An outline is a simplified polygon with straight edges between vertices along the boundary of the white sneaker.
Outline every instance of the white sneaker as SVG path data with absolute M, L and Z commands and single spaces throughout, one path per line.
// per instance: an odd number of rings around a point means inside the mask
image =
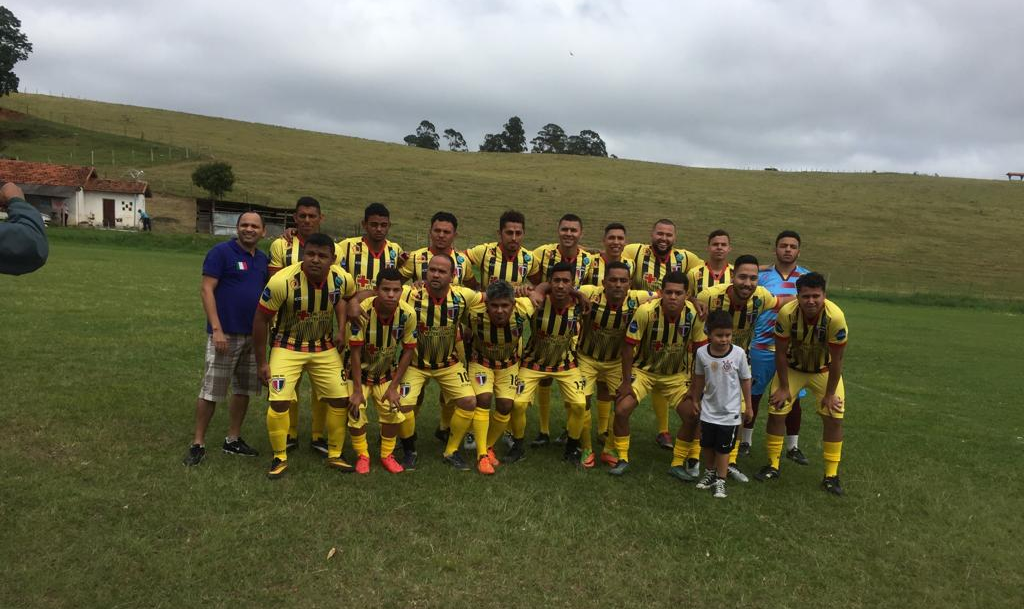
M 717 480 L 717 475 L 716 471 L 712 469 L 713 470 L 707 470 L 702 478 L 696 483 L 695 488 L 699 490 L 703 490 L 711 488 L 714 486 Z
M 464 436 L 463 444 L 463 448 L 468 451 L 475 451 L 477 447 L 476 439 L 472 432 L 467 432 Z
M 736 465 L 730 464 L 728 467 L 728 476 L 740 483 L 745 483 L 749 482 L 749 478 L 741 471 L 740 471 Z
M 726 485 L 724 479 L 716 479 L 713 485 L 713 498 L 727 498 Z

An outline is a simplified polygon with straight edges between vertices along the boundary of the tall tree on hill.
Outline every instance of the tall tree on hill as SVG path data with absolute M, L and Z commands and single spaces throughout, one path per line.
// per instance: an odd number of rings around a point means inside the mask
M 447 128 L 444 132 L 444 139 L 448 142 L 449 150 L 453 151 L 464 152 L 468 151 L 468 147 L 463 135 L 459 132 L 451 128 Z
M 25 34 L 20 31 L 21 23 L 11 11 L 4 6 L 0 6 L 0 96 L 5 96 L 17 91 L 20 81 L 17 75 L 13 71 L 14 66 L 17 62 L 26 60 L 33 49 Z
M 484 141 L 480 146 L 480 151 L 487 152 L 510 152 L 519 153 L 527 151 L 525 132 L 521 119 L 516 116 L 512 116 L 504 126 L 504 132 L 497 134 L 486 134 Z
M 596 131 L 588 130 L 582 130 L 580 134 L 569 137 L 566 149 L 567 154 L 607 157 L 608 155 L 605 143 Z
M 531 142 L 532 148 L 531 153 L 546 153 L 561 154 L 565 152 L 567 144 L 566 132 L 557 124 L 550 123 L 546 125 L 540 130 L 535 138 Z
M 198 187 L 208 191 L 213 199 L 218 199 L 226 193 L 232 190 L 235 180 L 231 165 L 225 162 L 214 162 L 199 165 L 192 174 L 192 182 Z
M 436 131 L 434 124 L 427 120 L 422 120 L 416 130 L 416 133 L 405 136 L 402 140 L 410 146 L 434 150 L 439 150 L 439 136 Z

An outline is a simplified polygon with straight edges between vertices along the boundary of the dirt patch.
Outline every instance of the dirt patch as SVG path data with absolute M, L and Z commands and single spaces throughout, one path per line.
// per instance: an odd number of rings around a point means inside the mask
M 195 233 L 195 199 L 155 193 L 146 202 L 147 211 L 152 218 L 152 228 L 154 232 L 169 233 Z
M 0 108 L 0 121 L 15 120 L 22 120 L 28 117 L 26 114 L 12 110 L 4 108 Z

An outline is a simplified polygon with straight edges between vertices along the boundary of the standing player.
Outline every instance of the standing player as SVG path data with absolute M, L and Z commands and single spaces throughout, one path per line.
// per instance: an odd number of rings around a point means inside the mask
M 594 255 L 589 271 L 582 282 L 588 285 L 601 286 L 609 264 L 613 262 L 624 262 L 632 275 L 632 267 L 630 262 L 623 260 L 622 255 L 626 242 L 626 230 L 624 225 L 618 222 L 612 222 L 605 227 L 603 241 L 603 250 Z
M 824 472 L 822 489 L 840 497 L 843 493 L 838 474 L 843 438 L 843 421 L 845 409 L 845 392 L 842 377 L 844 351 L 848 340 L 848 329 L 843 311 L 826 297 L 826 279 L 818 273 L 811 272 L 797 279 L 797 300 L 784 305 L 779 311 L 775 329 L 776 349 L 775 354 L 776 372 L 769 389 L 771 393 L 766 439 L 766 451 L 769 461 L 755 476 L 760 482 L 778 478 L 786 416 L 791 408 L 793 398 L 806 387 L 818 402 L 817 410 L 823 421 L 823 450 Z
M 514 410 L 519 414 L 512 419 L 513 444 L 506 456 L 507 461 L 512 462 L 523 459 L 526 411 L 542 379 L 549 378 L 558 383 L 563 400 L 569 408 L 567 427 L 568 436 L 565 446 L 564 459 L 578 463 L 581 457 L 581 440 L 586 402 L 583 390 L 585 384 L 577 366 L 576 349 L 581 317 L 581 306 L 573 300 L 573 267 L 567 262 L 559 262 L 552 269 L 548 290 L 531 319 L 531 335 L 523 353 L 519 373 L 521 392 L 515 399 Z
M 755 334 L 749 350 L 754 378 L 752 392 L 752 417 L 741 432 L 740 455 L 749 455 L 754 425 L 761 397 L 775 373 L 775 347 L 774 330 L 777 311 L 766 311 L 758 319 L 754 330 Z M 775 264 L 759 273 L 758 284 L 765 288 L 775 296 L 791 298 L 796 296 L 796 280 L 810 271 L 797 264 L 801 245 L 800 234 L 786 229 L 778 235 L 775 242 Z M 785 455 L 800 465 L 807 465 L 808 461 L 798 444 L 801 421 L 801 407 L 798 396 L 786 418 Z
M 281 269 L 302 262 L 304 242 L 312 235 L 320 232 L 324 215 L 318 200 L 309 196 L 303 196 L 297 200 L 293 214 L 295 229 L 287 229 L 283 235 L 272 242 L 270 248 L 269 272 L 272 277 Z M 311 414 L 311 448 L 323 454 L 327 454 L 327 443 L 324 434 L 327 406 L 318 397 L 314 388 L 310 394 Z M 299 417 L 297 393 L 289 408 L 288 450 L 294 449 L 298 442 L 298 421 Z M 335 257 L 332 264 L 339 263 L 340 247 L 335 245 Z
M 239 216 L 236 227 L 237 239 L 219 244 L 210 250 L 204 261 L 200 294 L 207 321 L 208 336 L 204 376 L 200 393 L 196 403 L 194 440 L 184 460 L 184 465 L 199 466 L 205 455 L 205 435 L 217 402 L 225 399 L 231 384 L 233 389 L 229 404 L 229 428 L 222 449 L 225 453 L 246 456 L 259 455 L 241 437 L 241 427 L 251 395 L 259 395 L 260 391 L 252 340 L 252 322 L 260 294 L 268 279 L 267 256 L 256 248 L 266 231 L 260 214 L 248 211 Z
M 691 356 L 695 345 L 704 340 L 703 331 L 693 304 L 686 299 L 687 280 L 682 271 L 672 271 L 663 277 L 660 298 L 641 306 L 630 323 L 621 355 L 622 381 L 618 389 L 612 435 L 609 439 L 617 452 L 618 461 L 608 472 L 613 475 L 622 476 L 629 468 L 628 457 L 630 438 L 629 418 L 643 397 L 653 391 L 661 392 L 674 404 L 680 403 L 688 391 L 690 380 Z
M 529 298 L 516 298 L 512 285 L 501 280 L 487 285 L 486 303 L 474 305 L 469 312 L 468 326 L 472 337 L 469 361 L 469 373 L 477 399 L 473 423 L 473 430 L 479 438 L 476 449 L 478 471 L 482 474 L 492 474 L 499 463 L 492 446 L 504 432 L 510 419 L 519 386 L 518 378 L 522 336 L 535 309 Z M 490 412 L 492 397 L 495 404 L 494 412 Z
M 302 261 L 285 268 L 271 278 L 261 297 L 253 322 L 253 342 L 261 382 L 269 383 L 270 389 L 267 425 L 270 443 L 275 455 L 267 476 L 273 479 L 282 476 L 287 468 L 288 409 L 301 374 L 307 372 L 319 396 L 328 403 L 327 425 L 331 429 L 330 442 L 335 445 L 343 442 L 345 413 L 349 391 L 344 380 L 341 357 L 335 343 L 334 322 L 344 332 L 346 316 L 344 299 L 354 294 L 352 278 L 345 271 L 332 264 L 334 257 L 334 241 L 326 235 L 317 232 L 305 240 Z M 339 459 L 328 459 L 328 465 L 344 471 L 351 471 L 351 466 Z M 268 334 L 266 325 L 273 320 L 274 326 L 269 335 L 272 339 L 269 363 L 266 352 Z
M 678 271 L 684 274 L 695 268 L 703 265 L 703 261 L 693 253 L 685 249 L 675 247 L 677 235 L 674 222 L 668 219 L 661 219 L 655 223 L 652 231 L 650 244 L 629 244 L 623 250 L 623 259 L 631 263 L 633 269 L 632 288 L 637 289 L 655 291 L 659 290 L 667 273 Z M 668 423 L 668 402 L 662 394 L 655 392 L 652 396 L 652 404 L 657 419 L 658 431 L 656 441 L 662 448 L 671 449 L 673 445 Z
M 503 213 L 499 220 L 498 241 L 478 245 L 470 249 L 466 253 L 483 287 L 499 280 L 508 282 L 515 288 L 525 285 L 529 285 L 528 278 L 537 272 L 537 262 L 532 253 L 522 248 L 522 242 L 525 235 L 525 217 L 518 211 L 511 210 Z
M 735 260 L 731 281 L 729 285 L 717 285 L 702 291 L 697 299 L 707 313 L 709 321 L 711 313 L 719 310 L 731 320 L 730 340 L 746 354 L 753 337 L 755 325 L 763 314 L 776 311 L 781 302 L 764 288 L 757 285 L 759 268 L 758 260 L 752 255 L 741 255 Z M 676 439 L 670 473 L 685 481 L 692 481 L 699 475 L 698 464 L 691 460 L 696 441 L 697 418 L 688 416 L 684 406 L 679 410 L 684 420 Z M 739 482 L 749 482 L 747 477 L 736 465 L 738 446 L 731 449 L 727 473 Z
M 727 258 L 731 251 L 730 237 L 727 231 L 718 229 L 709 233 L 707 250 L 709 257 L 705 264 L 692 269 L 688 273 L 689 284 L 688 288 L 690 298 L 696 298 L 705 289 L 718 285 L 726 285 L 730 283 L 733 266 L 729 264 Z
M 591 302 L 591 309 L 582 321 L 579 344 L 577 349 L 579 368 L 585 382 L 584 393 L 588 401 L 597 390 L 598 424 L 598 434 L 606 434 L 611 410 L 610 397 L 602 397 L 600 388 L 613 387 L 617 389 L 622 385 L 621 353 L 627 330 L 638 308 L 655 296 L 651 291 L 629 290 L 630 274 L 628 265 L 621 261 L 607 263 L 601 287 L 581 286 L 580 293 Z M 593 454 L 589 447 L 590 419 L 585 417 L 583 433 L 584 442 L 582 459 L 585 467 L 593 466 Z M 611 442 L 606 442 L 602 458 L 610 460 L 609 465 L 615 465 L 617 458 L 613 456 Z
M 558 224 L 558 242 L 541 246 L 532 251 L 537 263 L 536 272 L 529 278 L 534 285 L 550 279 L 553 268 L 563 261 L 571 265 L 573 274 L 573 287 L 578 288 L 590 271 L 594 258 L 590 253 L 579 247 L 579 242 L 582 237 L 583 230 L 581 217 L 568 213 L 561 217 Z M 537 393 L 539 434 L 531 443 L 532 447 L 546 446 L 550 441 L 549 421 L 550 417 L 551 379 L 547 377 L 541 381 Z M 564 431 L 558 442 L 564 442 L 567 435 Z M 569 404 L 565 404 L 567 417 Z
M 362 226 L 364 233 L 362 237 L 353 237 L 339 241 L 340 256 L 339 265 L 352 275 L 358 290 L 372 290 L 380 270 L 384 268 L 397 268 L 402 254 L 401 246 L 387 239 L 390 226 L 390 213 L 387 207 L 380 203 L 372 203 L 365 208 Z
M 403 290 L 403 278 L 396 268 L 385 268 L 380 271 L 376 280 L 375 296 L 362 301 L 360 318 L 349 323 L 349 341 L 351 364 L 352 393 L 349 407 L 360 415 L 348 421 L 353 446 L 357 454 L 356 472 L 362 474 L 369 473 L 369 458 L 365 427 L 367 419 L 364 413 L 367 402 L 372 401 L 377 411 L 381 437 L 380 457 L 382 466 L 391 473 L 402 473 L 403 467 L 395 460 L 393 453 L 400 424 L 406 419 L 400 408 L 400 386 L 411 362 L 416 344 L 415 312 L 410 305 L 401 301 Z M 342 447 L 332 445 L 329 457 L 340 457 Z

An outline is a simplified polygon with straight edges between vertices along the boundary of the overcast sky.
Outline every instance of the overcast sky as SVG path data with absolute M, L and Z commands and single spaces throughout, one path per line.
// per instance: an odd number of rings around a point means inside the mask
M 396 142 L 425 119 L 463 132 L 472 150 L 514 114 L 523 118 L 529 139 L 546 123 L 555 122 L 571 133 L 593 128 L 606 140 L 609 152 L 621 157 L 709 167 L 903 171 L 1004 179 L 1006 171 L 1024 171 L 1024 12 L 1019 1 L 744 1 L 482 0 L 245 2 L 238 0 L 160 2 L 19 0 L 7 3 L 35 48 L 28 61 L 16 65 L 23 91 L 58 94 L 256 121 Z

